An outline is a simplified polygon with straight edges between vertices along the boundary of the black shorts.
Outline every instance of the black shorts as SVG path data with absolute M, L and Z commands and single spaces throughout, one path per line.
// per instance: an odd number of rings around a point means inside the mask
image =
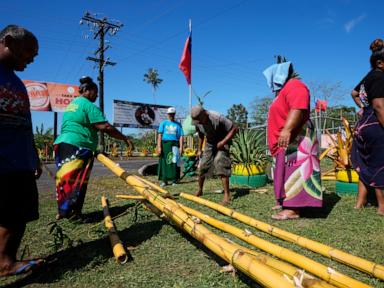
M 5 226 L 17 224 L 24 224 L 31 221 L 39 219 L 38 206 L 38 192 L 34 172 L 24 172 L 14 172 L 7 174 L 0 174 L 0 225 Z

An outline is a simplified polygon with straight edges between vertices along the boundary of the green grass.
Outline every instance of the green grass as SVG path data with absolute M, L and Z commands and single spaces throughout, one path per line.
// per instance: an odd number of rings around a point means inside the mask
M 28 257 L 49 256 L 58 259 L 50 264 L 47 269 L 21 283 L 33 287 L 259 287 L 246 276 L 221 273 L 220 269 L 225 263 L 194 240 L 171 225 L 159 219 L 150 212 L 134 206 L 134 201 L 116 199 L 113 195 L 125 193 L 136 194 L 121 180 L 113 176 L 92 178 L 88 190 L 84 212 L 93 219 L 94 223 L 78 225 L 65 220 L 58 222 L 70 239 L 74 240 L 74 247 L 61 249 L 55 254 L 52 246 L 53 236 L 49 234 L 49 223 L 54 220 L 56 212 L 56 203 L 53 196 L 48 194 L 40 195 L 40 219 L 28 225 L 22 245 Z M 375 207 L 357 211 L 353 209 L 354 199 L 350 197 L 341 198 L 334 194 L 332 182 L 328 182 L 325 197 L 325 210 L 314 215 L 308 211 L 308 217 L 293 221 L 276 222 L 270 219 L 271 212 L 270 207 L 274 205 L 272 185 L 267 185 L 268 193 L 260 194 L 239 189 L 232 192 L 233 200 L 231 207 L 246 214 L 284 229 L 380 263 L 384 263 L 384 217 L 377 216 Z M 301 248 L 256 230 L 206 208 L 180 198 L 180 202 L 241 228 L 247 228 L 259 236 L 310 257 L 337 270 L 375 287 L 384 287 L 384 283 L 365 274 Z M 102 223 L 102 214 L 100 200 L 100 195 L 107 195 L 110 201 L 111 213 L 114 216 L 125 213 L 115 220 L 121 239 L 129 250 L 134 260 L 124 265 L 118 264 L 113 257 L 109 241 Z M 204 197 L 217 202 L 221 200 L 222 195 L 211 192 L 221 188 L 220 180 L 207 180 Z M 195 193 L 197 186 L 196 182 L 186 177 L 189 182 L 167 189 L 172 193 Z M 13 277 L 6 279 L 0 279 L 0 285 L 11 283 L 18 279 Z M 229 235 L 225 236 L 243 246 L 251 247 Z M 225 235 L 217 230 L 210 228 L 220 235 Z M 156 181 L 153 176 L 150 180 Z

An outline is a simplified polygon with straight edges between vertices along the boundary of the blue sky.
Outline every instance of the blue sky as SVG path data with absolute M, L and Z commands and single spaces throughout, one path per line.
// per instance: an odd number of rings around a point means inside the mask
M 19 24 L 31 30 L 39 38 L 40 48 L 39 55 L 26 71 L 18 75 L 23 79 L 76 84 L 81 76 L 88 75 L 96 79 L 98 75 L 93 63 L 84 59 L 97 49 L 97 43 L 86 25 L 78 25 L 85 11 L 121 21 L 125 26 L 113 37 L 107 37 L 112 48 L 107 51 L 107 56 L 118 64 L 113 67 L 107 67 L 105 71 L 105 110 L 107 118 L 112 121 L 112 99 L 153 103 L 151 87 L 143 81 L 143 74 L 151 67 L 157 68 L 163 81 L 156 93 L 157 104 L 181 106 L 188 108 L 188 85 L 178 66 L 188 31 L 188 18 L 192 19 L 193 32 L 192 61 L 192 88 L 200 95 L 212 89 L 205 102 L 206 108 L 225 113 L 231 105 L 241 103 L 251 111 L 251 101 L 271 94 L 262 75 L 262 70 L 274 62 L 274 55 L 282 54 L 292 61 L 304 82 L 331 83 L 341 82 L 346 92 L 340 102 L 353 105 L 348 93 L 369 69 L 369 43 L 376 38 L 383 37 L 382 24 L 382 14 L 384 10 L 384 0 L 355 1 L 351 0 L 296 1 L 282 0 L 268 1 L 246 0 L 129 0 L 36 1 L 18 0 L 17 6 L 8 1 L 0 4 L 2 15 L 0 22 L 3 27 L 9 24 Z M 53 127 L 53 114 L 48 112 L 33 112 L 34 126 L 44 123 L 45 127 Z

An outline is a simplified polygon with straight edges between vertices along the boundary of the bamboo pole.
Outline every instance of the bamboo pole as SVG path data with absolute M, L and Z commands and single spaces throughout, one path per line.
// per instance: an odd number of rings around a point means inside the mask
M 185 208 L 188 213 L 197 217 L 208 224 L 233 235 L 246 242 L 268 253 L 302 268 L 316 276 L 338 287 L 371 287 L 350 277 L 342 274 L 336 271 L 305 256 L 299 254 L 288 249 L 267 241 L 238 228 L 215 219 L 209 216 L 189 208 Z
M 108 158 L 101 154 L 97 154 L 97 159 L 113 171 L 118 176 L 126 181 L 130 185 L 140 194 L 145 197 L 148 201 L 167 216 L 174 223 L 200 242 L 220 257 L 264 286 L 280 288 L 289 287 L 295 287 L 293 283 L 289 282 L 285 277 L 273 269 L 262 263 L 252 256 L 245 253 L 235 245 L 216 235 L 199 223 L 195 223 L 179 206 L 171 201 L 168 201 L 160 195 L 151 189 L 137 178 L 130 175 Z
M 293 266 L 285 262 L 276 259 L 264 254 L 248 249 L 244 247 L 240 246 L 247 253 L 255 256 L 258 260 L 276 270 L 291 277 L 293 279 L 299 279 L 303 277 L 301 281 L 302 286 L 310 288 L 335 287 L 322 280 L 316 279 Z M 249 241 L 244 239 L 250 235 L 244 230 L 239 229 L 231 225 L 225 223 L 191 208 L 184 205 L 177 203 L 188 214 L 194 216 L 198 218 L 202 221 L 214 227 L 229 233 L 249 243 Z
M 120 264 L 124 264 L 128 261 L 128 257 L 124 248 L 119 238 L 114 224 L 109 212 L 108 204 L 108 200 L 105 196 L 101 196 L 101 200 L 104 216 L 104 221 L 106 229 L 107 229 L 111 244 L 113 252 L 115 258 Z
M 210 201 L 185 193 L 181 193 L 180 196 L 191 201 L 201 204 L 240 221 L 278 238 L 294 243 L 302 247 L 354 268 L 367 273 L 380 279 L 384 280 L 384 266 L 370 261 L 357 256 L 352 255 L 341 250 L 333 248 L 321 243 L 298 235 L 281 229 L 261 221 L 255 219 L 231 209 Z
M 143 182 L 155 190 L 163 194 L 169 195 L 169 192 L 155 184 L 145 179 L 135 175 L 132 176 L 136 177 L 139 180 Z
M 142 196 L 130 195 L 116 195 L 115 197 L 117 198 L 131 200 L 144 200 L 146 199 Z

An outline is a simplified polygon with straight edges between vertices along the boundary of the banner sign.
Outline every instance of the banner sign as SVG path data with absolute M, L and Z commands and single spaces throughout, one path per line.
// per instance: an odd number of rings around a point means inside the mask
M 119 100 L 113 100 L 113 111 L 114 119 L 113 123 L 115 127 L 145 128 L 156 129 L 160 126 L 160 122 L 167 119 L 167 110 L 170 106 L 147 104 L 143 103 L 131 102 Z
M 28 80 L 22 80 L 26 87 L 29 97 L 31 107 L 30 108 L 31 110 L 40 111 L 46 111 L 63 112 L 72 99 L 79 96 L 78 90 L 78 86 L 74 85 L 70 85 L 57 83 L 43 82 Z

